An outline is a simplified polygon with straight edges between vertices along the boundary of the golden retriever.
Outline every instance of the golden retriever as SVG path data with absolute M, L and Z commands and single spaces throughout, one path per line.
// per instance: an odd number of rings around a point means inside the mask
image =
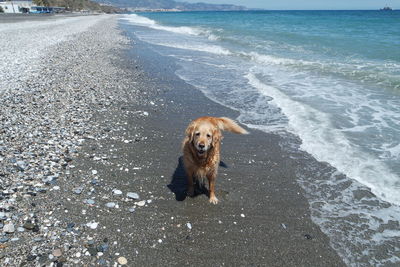
M 234 133 L 243 134 L 248 134 L 248 132 L 231 119 L 223 117 L 219 118 L 206 116 L 195 119 L 189 125 L 186 130 L 186 135 L 184 139 L 182 147 L 183 151 L 183 157 L 184 165 L 188 181 L 187 191 L 187 195 L 192 196 L 194 195 L 194 178 L 202 183 L 206 177 L 209 184 L 209 203 L 218 204 L 218 200 L 215 195 L 215 182 L 220 161 L 220 144 L 222 137 L 221 131 L 226 130 Z

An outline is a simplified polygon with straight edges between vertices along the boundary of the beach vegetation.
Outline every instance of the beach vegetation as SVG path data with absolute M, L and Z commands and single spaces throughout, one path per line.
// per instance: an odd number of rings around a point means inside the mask
M 38 6 L 47 6 L 45 7 L 51 6 L 50 3 L 50 1 L 48 0 L 33 0 L 33 3 Z
M 33 0 L 34 3 L 39 6 L 44 6 L 49 7 L 47 6 L 64 7 L 68 11 L 80 11 L 84 10 L 100 12 L 105 13 L 117 13 L 121 12 L 121 9 L 112 6 L 102 5 L 93 1 L 87 0 Z

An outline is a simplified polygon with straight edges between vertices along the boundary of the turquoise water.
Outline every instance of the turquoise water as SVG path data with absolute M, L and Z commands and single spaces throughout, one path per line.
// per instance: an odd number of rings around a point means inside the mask
M 145 16 L 162 24 L 177 27 L 185 26 L 210 30 L 214 34 L 222 39 L 236 44 L 242 48 L 256 49 L 261 52 L 265 51 L 277 53 L 283 53 L 299 59 L 296 50 L 299 49 L 317 57 L 356 57 L 373 60 L 392 60 L 396 62 L 400 61 L 400 51 L 398 47 L 400 43 L 400 12 L 361 11 L 293 11 L 271 12 L 266 11 L 262 12 L 219 12 L 216 17 L 216 12 L 178 13 L 147 13 Z M 286 48 L 296 49 L 288 52 Z M 266 48 L 259 45 L 267 45 Z M 271 45 L 277 45 L 273 49 Z
M 400 20 L 400 11 L 256 11 L 251 12 L 202 12 L 146 13 L 126 15 L 122 21 L 133 27 L 136 37 L 150 45 L 156 52 L 174 59 L 180 67 L 176 73 L 180 78 L 193 85 L 214 101 L 230 107 L 240 112 L 239 121 L 250 127 L 283 135 L 290 133 L 301 140 L 300 149 L 307 152 L 319 161 L 328 163 L 338 170 L 330 179 L 323 181 L 324 186 L 335 192 L 343 181 L 336 178 L 343 174 L 353 183 L 334 202 L 321 191 L 315 189 L 322 185 L 321 181 L 310 181 L 300 175 L 298 181 L 308 193 L 311 207 L 318 202 L 318 208 L 313 209 L 314 219 L 332 239 L 333 245 L 349 265 L 362 266 L 360 256 L 371 255 L 363 259 L 366 265 L 381 265 L 400 262 L 399 249 L 400 235 L 400 225 L 383 231 L 381 225 L 400 220 Z M 369 188 L 376 196 L 375 205 L 370 206 L 355 199 L 352 193 L 361 188 Z M 367 224 L 371 233 L 346 221 L 346 216 L 356 216 Z M 379 258 L 380 249 L 387 251 L 387 257 Z M 350 240 L 347 248 L 344 240 Z
M 400 12 L 362 11 L 294 11 L 266 12 L 219 12 L 216 16 L 216 12 L 176 13 L 147 13 L 147 17 L 163 25 L 175 27 L 190 27 L 198 30 L 210 38 L 217 38 L 221 45 L 230 49 L 234 52 L 254 52 L 287 60 L 289 64 L 295 65 L 326 74 L 331 74 L 357 81 L 367 81 L 382 84 L 389 89 L 400 89 L 400 71 L 399 67 L 400 57 Z

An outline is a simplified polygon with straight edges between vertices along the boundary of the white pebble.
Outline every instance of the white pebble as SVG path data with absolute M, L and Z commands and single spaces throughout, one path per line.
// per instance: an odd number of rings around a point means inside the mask
M 126 265 L 127 263 L 127 259 L 124 257 L 119 257 L 117 261 L 118 261 L 118 263 L 122 265 Z
M 96 229 L 98 225 L 98 223 L 97 222 L 93 222 L 91 223 L 87 223 L 86 226 L 92 229 Z
M 145 205 L 146 203 L 146 202 L 144 199 L 143 201 L 135 202 L 135 204 L 141 207 Z
M 122 191 L 117 189 L 114 189 L 113 192 L 114 195 L 121 195 L 122 193 Z

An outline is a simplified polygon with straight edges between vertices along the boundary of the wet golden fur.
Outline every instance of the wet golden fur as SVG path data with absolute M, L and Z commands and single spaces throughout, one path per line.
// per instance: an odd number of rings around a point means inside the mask
M 210 203 L 217 204 L 218 200 L 215 195 L 215 182 L 220 161 L 220 143 L 222 139 L 222 131 L 224 130 L 240 134 L 245 134 L 249 133 L 231 119 L 223 117 L 219 118 L 215 117 L 200 117 L 200 118 L 193 120 L 186 129 L 186 135 L 183 144 L 183 157 L 185 169 L 188 181 L 187 193 L 190 197 L 194 195 L 194 185 L 195 179 L 202 181 L 207 178 L 209 185 L 209 199 Z

